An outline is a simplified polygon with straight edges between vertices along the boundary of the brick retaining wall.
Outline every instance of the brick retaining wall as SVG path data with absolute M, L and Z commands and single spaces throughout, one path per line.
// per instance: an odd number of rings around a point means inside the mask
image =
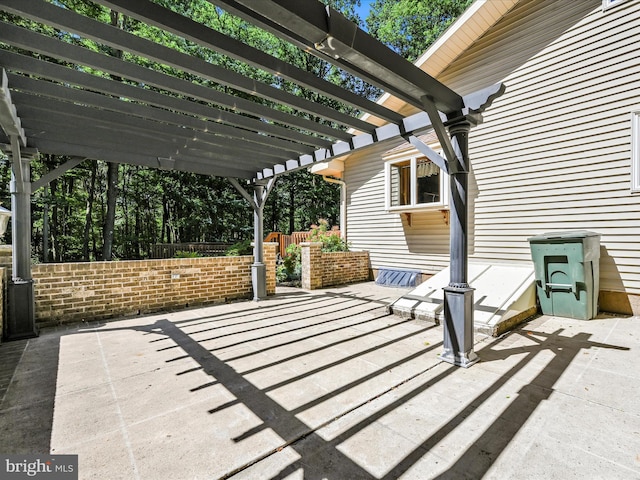
M 322 243 L 301 243 L 302 276 L 301 281 L 302 287 L 309 290 L 370 280 L 370 269 L 369 252 L 365 251 L 355 252 L 321 252 Z
M 216 303 L 252 297 L 251 268 L 253 256 L 213 257 L 128 261 L 43 264 L 34 265 L 32 270 L 35 286 L 35 310 L 36 322 L 41 325 L 47 325 L 86 320 L 91 321 L 121 316 Z M 264 243 L 264 261 L 267 267 L 267 295 L 275 294 L 275 267 L 277 243 Z

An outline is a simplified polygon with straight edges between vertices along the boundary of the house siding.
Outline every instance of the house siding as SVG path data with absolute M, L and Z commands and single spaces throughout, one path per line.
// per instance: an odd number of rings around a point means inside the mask
M 470 260 L 531 263 L 528 238 L 541 232 L 585 229 L 601 233 L 601 290 L 640 295 L 640 259 L 638 253 L 640 230 L 640 194 L 630 193 L 631 112 L 640 110 L 640 1 L 630 0 L 603 13 L 600 0 L 561 2 L 553 0 L 522 1 L 437 78 L 463 95 L 501 80 L 508 90 L 484 113 L 484 123 L 472 129 L 470 136 L 471 175 Z M 447 225 L 437 222 L 434 211 L 431 217 L 414 218 L 410 229 L 404 228 L 399 214 L 384 213 L 384 180 L 382 155 L 348 159 L 344 179 L 355 184 L 350 196 L 349 215 L 350 240 L 355 248 L 366 242 L 374 269 L 381 265 L 417 268 L 430 274 L 448 264 Z M 419 250 L 409 248 L 409 243 L 420 244 Z
M 449 260 L 449 227 L 442 212 L 438 210 L 411 214 L 411 225 L 406 217 L 397 213 L 389 213 L 385 211 L 385 195 L 384 190 L 385 176 L 382 155 L 397 144 L 388 145 L 384 148 L 378 148 L 377 152 L 368 151 L 366 155 L 353 156 L 347 163 L 345 179 L 347 186 L 347 235 L 353 249 L 369 251 L 372 268 L 389 267 L 409 269 L 418 269 L 426 273 L 435 273 L 445 267 Z M 371 161 L 372 157 L 379 160 Z

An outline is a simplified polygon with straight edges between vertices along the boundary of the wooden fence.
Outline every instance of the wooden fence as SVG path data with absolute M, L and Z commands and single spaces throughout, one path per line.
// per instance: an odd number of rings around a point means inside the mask
M 272 232 L 265 238 L 265 242 L 279 242 L 279 253 L 281 258 L 285 257 L 287 247 L 291 244 L 299 244 L 306 241 L 311 233 L 309 232 L 294 232 L 290 235 L 286 235 L 279 232 Z
M 192 252 L 196 252 L 203 256 L 222 256 L 232 244 L 220 242 L 195 242 L 193 243 L 157 244 L 152 246 L 152 259 L 159 259 L 174 258 L 179 251 Z M 294 232 L 290 235 L 286 235 L 279 232 L 273 232 L 268 234 L 264 241 L 266 243 L 271 242 L 275 242 L 279 243 L 279 247 L 278 252 L 281 258 L 285 257 L 287 247 L 292 244 L 299 244 L 307 241 L 311 233 L 307 231 L 305 232 Z M 340 230 L 332 230 L 326 234 L 335 234 L 340 235 Z

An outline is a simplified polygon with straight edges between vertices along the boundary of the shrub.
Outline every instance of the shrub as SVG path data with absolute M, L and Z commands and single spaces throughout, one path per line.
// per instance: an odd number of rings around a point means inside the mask
M 253 254 L 253 248 L 251 245 L 251 239 L 248 239 L 241 241 L 234 244 L 226 250 L 225 255 L 228 256 L 240 256 L 249 255 Z
M 330 229 L 327 220 L 323 219 L 319 219 L 318 225 L 312 225 L 308 241 L 313 242 L 322 242 L 322 252 L 344 252 L 349 251 L 348 243 L 341 238 L 335 226 Z
M 279 284 L 288 280 L 288 275 L 286 269 L 286 268 L 283 264 L 276 266 L 276 280 Z
M 301 249 L 300 245 L 294 244 L 290 244 L 286 250 L 286 254 L 283 260 L 283 265 L 287 274 L 288 278 L 299 278 L 301 271 Z
M 198 258 L 203 256 L 198 252 L 192 251 L 177 251 L 174 256 L 174 258 Z
M 301 246 L 294 244 L 290 244 L 287 248 L 281 264 L 276 267 L 276 278 L 277 282 L 282 283 L 286 282 L 291 284 L 298 285 L 301 278 Z
M 340 236 L 337 227 L 330 229 L 327 220 L 321 218 L 316 226 L 312 224 L 307 241 L 312 242 L 318 242 L 322 243 L 322 252 L 336 252 L 349 251 L 349 246 Z M 277 268 L 276 275 L 277 281 L 281 283 L 287 281 L 293 281 L 301 279 L 301 245 L 292 244 L 287 247 L 286 252 L 281 265 Z

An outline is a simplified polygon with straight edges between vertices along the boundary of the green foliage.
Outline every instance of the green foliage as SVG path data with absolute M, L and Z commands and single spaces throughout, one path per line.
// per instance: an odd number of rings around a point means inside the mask
M 329 228 L 329 222 L 325 219 L 320 219 L 317 225 L 312 225 L 309 233 L 308 242 L 322 242 L 322 252 L 338 252 L 349 251 L 349 246 L 340 236 L 336 228 Z M 277 267 L 276 276 L 278 282 L 288 281 L 300 279 L 301 275 L 301 255 L 302 249 L 300 245 L 296 244 L 290 244 L 286 250 L 286 254 L 281 265 Z
M 277 183 L 267 200 L 264 211 L 265 229 L 289 234 L 295 231 L 304 231 L 320 217 L 325 218 L 332 224 L 338 223 L 339 215 L 340 189 L 339 185 L 326 182 L 319 176 L 303 170 L 279 178 Z
M 322 252 L 344 252 L 349 251 L 349 245 L 341 237 L 337 230 L 337 227 L 329 228 L 329 222 L 325 219 L 320 219 L 317 225 L 312 225 L 311 227 L 309 239 L 310 242 L 318 242 L 322 243 Z
M 411 61 L 417 60 L 427 49 L 466 8 L 471 4 L 472 0 L 376 0 L 372 3 L 370 13 L 366 20 L 369 33 L 393 49 L 401 55 Z
M 177 251 L 174 256 L 174 258 L 198 258 L 203 256 L 198 252 L 192 251 Z
M 276 267 L 276 280 L 278 283 L 282 283 L 288 280 L 289 276 L 286 267 L 282 264 L 281 264 Z
M 247 239 L 236 243 L 227 249 L 225 253 L 226 256 L 238 256 L 251 255 L 253 252 L 253 248 L 251 245 L 251 239 Z
M 286 254 L 283 260 L 283 265 L 287 275 L 290 278 L 300 278 L 301 270 L 301 249 L 300 245 L 296 244 L 290 244 L 286 249 Z
M 345 252 L 349 251 L 349 246 L 339 235 L 335 233 L 330 234 L 325 236 L 321 240 L 323 244 L 322 251 L 325 252 Z
M 276 267 L 276 281 L 279 283 L 287 282 L 297 284 L 299 283 L 301 276 L 301 247 L 295 244 L 291 244 L 287 247 L 285 256 L 281 264 Z

